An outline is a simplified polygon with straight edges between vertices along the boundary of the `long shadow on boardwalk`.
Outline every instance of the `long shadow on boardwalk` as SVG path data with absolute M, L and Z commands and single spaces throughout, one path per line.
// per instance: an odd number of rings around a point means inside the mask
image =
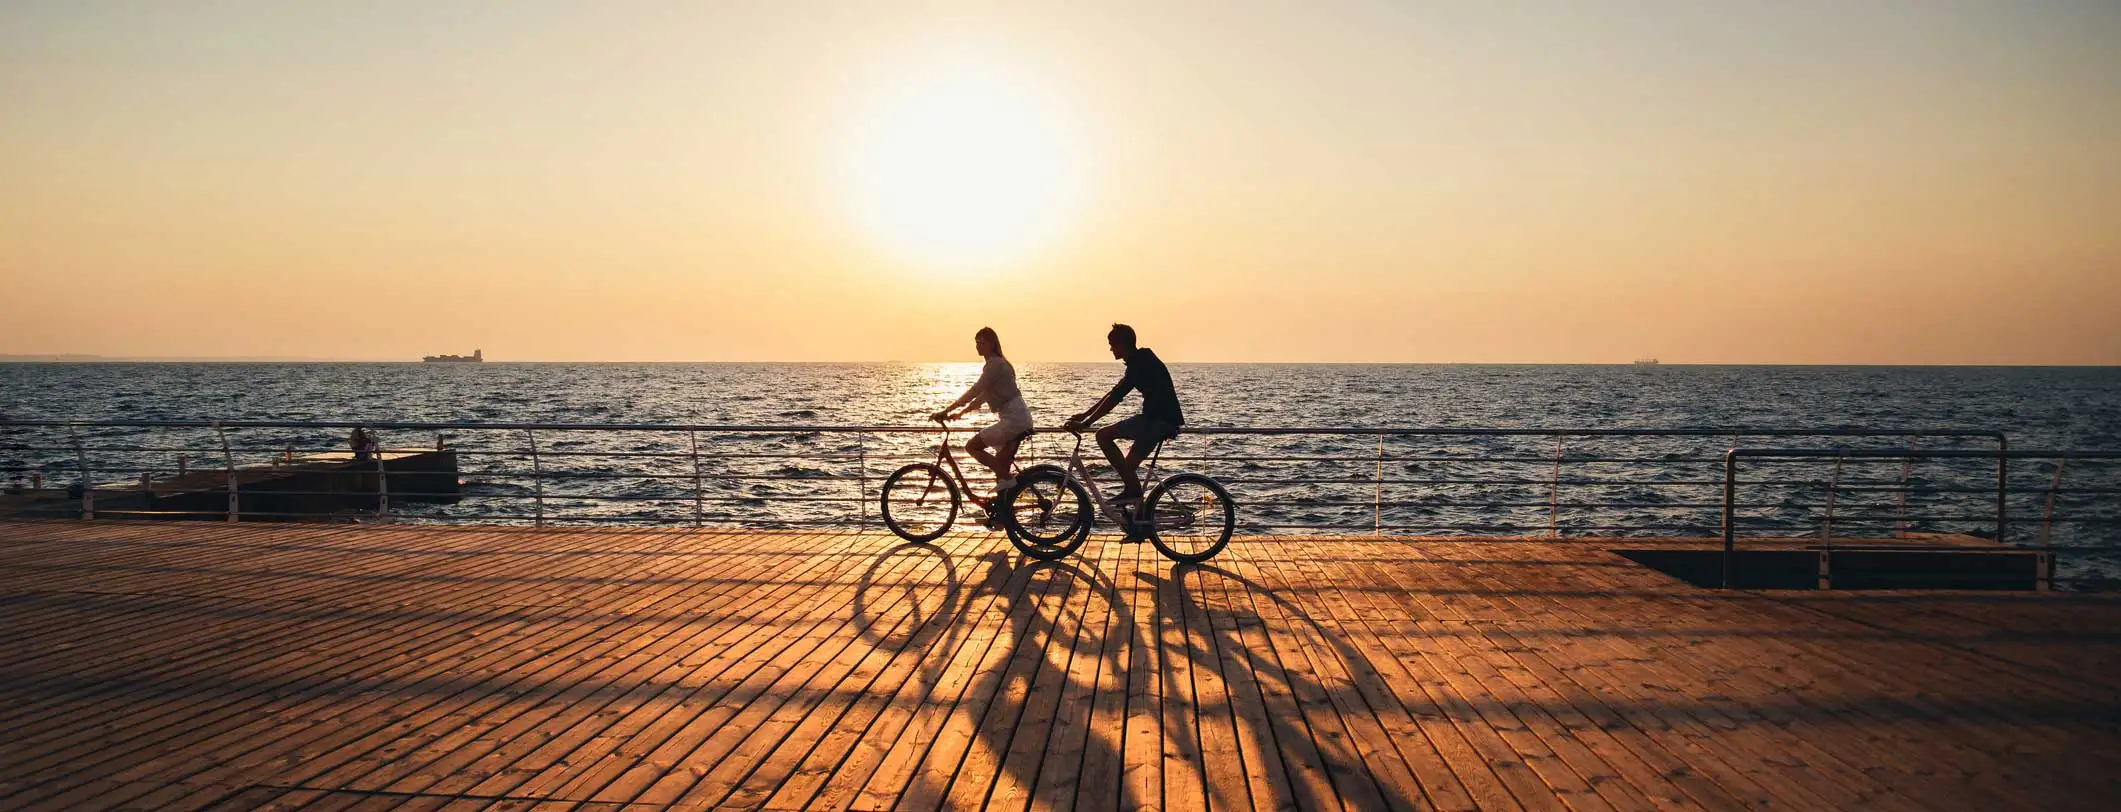
M 150 549 L 74 550 L 68 560 L 17 550 L 0 597 L 0 684 L 27 741 L 79 740 L 63 772 L 23 765 L 63 763 L 29 748 L 0 746 L 0 781 L 55 798 L 72 783 L 143 775 L 140 792 L 187 782 L 221 752 L 155 748 L 199 724 L 253 749 L 232 788 L 288 784 L 285 793 L 394 793 L 427 801 L 482 780 L 499 798 L 746 806 L 1011 807 L 1064 798 L 1083 808 L 1287 806 L 1309 808 L 1446 806 L 1493 753 L 1467 753 L 1445 765 L 1404 743 L 1517 715 L 1533 726 L 1586 708 L 1616 719 L 1716 719 L 1702 752 L 1678 733 L 1611 731 L 1681 767 L 1810 775 L 1769 746 L 1804 735 L 1830 757 L 1868 768 L 1876 751 L 1927 773 L 1994 764 L 2079 788 L 2099 782 L 2071 765 L 2105 765 L 2120 709 L 2093 654 L 2110 653 L 2111 624 L 2041 625 L 2045 618 L 2116 618 L 2089 598 L 1960 596 L 1806 599 L 1654 592 L 1643 581 L 1457 576 L 1467 560 L 1398 562 L 1345 547 L 1297 548 L 1270 560 L 1242 548 L 1214 566 L 1171 566 L 1147 552 L 1099 540 L 1081 561 L 1028 562 L 993 536 L 889 547 L 872 536 L 811 554 L 799 542 L 770 547 L 749 574 L 722 568 L 720 551 L 641 579 L 627 578 L 637 546 L 627 537 L 614 565 L 560 569 L 542 554 L 503 549 L 462 573 L 353 546 L 303 545 L 304 556 L 251 560 L 226 543 L 218 559 L 138 561 Z M 1589 691 L 1531 696 L 1450 668 L 1457 655 L 1555 662 Z M 1840 642 L 1877 640 L 1988 682 L 2005 671 L 2027 690 L 1970 692 L 1932 674 L 1836 666 L 1835 659 L 1890 666 L 1889 658 Z M 1677 681 L 1738 656 L 1761 658 L 1736 677 L 1773 683 L 1790 662 L 1848 686 L 1840 691 L 1768 691 Z M 304 651 L 335 622 L 359 625 L 364 660 L 268 660 L 260 653 Z M 486 668 L 487 657 L 527 650 L 510 629 L 549 623 L 584 645 Z M 230 647 L 161 650 L 157 635 L 196 627 Z M 1538 599 L 1508 606 L 1469 601 L 1447 621 L 1425 614 L 1444 596 Z M 1651 693 L 1605 667 L 1624 658 L 1630 670 L 1684 687 Z M 346 592 L 339 577 L 387 564 L 370 591 Z M 144 717 L 164 727 L 127 738 L 106 725 Z M 2019 609 L 2011 624 L 1938 612 Z M 768 663 L 760 670 L 703 671 L 709 659 Z M 640 553 L 683 561 L 686 536 Z M 314 767 L 308 741 L 330 742 L 330 768 Z M 419 730 L 397 729 L 395 716 L 422 707 Z M 436 658 L 409 643 L 413 631 L 436 638 Z M 736 624 L 727 639 L 692 635 L 713 624 Z M 2056 666 L 2049 676 L 1988 653 Z M 387 549 L 425 549 L 378 529 Z M 1332 564 L 1393 561 L 1390 573 Z M 497 587 L 474 596 L 446 585 L 473 582 Z M 550 752 L 543 729 L 572 737 Z M 750 584 L 785 585 L 770 602 Z M 2003 749 L 2026 741 L 2041 762 Z M 1566 769 L 1606 771 L 1590 757 Z M 1597 738 L 1603 727 L 1562 731 Z
M 980 556 L 980 566 L 961 581 L 948 551 L 923 547 L 920 554 L 940 556 L 950 577 L 941 596 L 878 588 L 865 574 L 854 622 L 874 644 L 947 650 L 980 619 L 957 617 L 959 610 L 991 595 L 1013 647 L 954 698 L 955 728 L 973 730 L 972 745 L 960 755 L 946 730 L 929 740 L 900 799 L 917 808 L 939 800 L 961 800 L 960 775 L 983 780 L 982 771 L 997 767 L 1011 778 L 1000 786 L 1079 793 L 1072 801 L 1095 808 L 1196 807 L 1201 798 L 1218 808 L 1262 805 L 1322 808 L 1338 805 L 1340 796 L 1398 809 L 1419 804 L 1398 786 L 1378 781 L 1346 733 L 1312 729 L 1320 713 L 1361 704 L 1361 690 L 1385 690 L 1362 654 L 1273 590 L 1225 569 L 1180 564 L 1167 578 L 1151 572 L 1122 572 L 1143 582 L 1152 601 L 1148 618 L 1137 612 L 1128 592 L 1101 572 L 1064 562 L 1014 560 L 999 551 Z M 1332 689 L 1241 636 L 1271 624 L 1254 606 L 1262 601 L 1305 626 L 1304 635 L 1325 642 L 1365 685 Z M 1226 783 L 1209 780 L 1207 769 L 1189 777 L 1165 775 L 1155 798 L 1144 780 L 1126 780 L 1126 774 L 1161 765 L 1139 763 L 1143 753 L 1158 762 L 1200 765 L 1207 719 L 1237 732 L 1235 757 L 1272 773 Z M 924 620 L 907 639 L 883 640 L 866 616 L 888 600 L 915 601 Z M 1203 699 L 1201 684 L 1240 672 L 1239 695 Z M 920 668 L 918 696 L 940 684 L 949 661 L 931 660 Z M 1276 797 L 1248 798 L 1248 783 L 1271 788 Z M 1243 596 L 1227 602 L 1203 599 L 1210 590 Z M 878 562 L 910 551 L 900 546 L 880 556 Z M 1296 705 L 1312 705 L 1313 714 L 1292 711 Z M 1147 747 L 1129 740 L 1147 736 Z

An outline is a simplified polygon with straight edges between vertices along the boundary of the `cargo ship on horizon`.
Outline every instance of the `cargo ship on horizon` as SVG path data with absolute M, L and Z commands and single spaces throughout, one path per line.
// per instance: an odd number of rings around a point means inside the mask
M 472 363 L 483 362 L 483 349 L 475 349 L 471 356 L 464 356 L 449 354 L 424 356 L 422 361 L 426 363 Z

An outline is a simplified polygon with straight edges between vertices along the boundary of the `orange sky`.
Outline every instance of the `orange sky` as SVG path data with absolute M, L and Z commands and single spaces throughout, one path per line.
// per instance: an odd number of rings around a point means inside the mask
M 1169 360 L 1591 362 L 2121 364 L 2121 48 L 2121 7 L 2111 3 L 1648 3 L 1630 15 L 1575 4 L 934 3 L 909 4 L 213 4 L 11 3 L 0 14 L 0 353 L 404 359 L 477 347 L 502 360 L 950 360 L 968 355 L 971 331 L 992 324 L 1019 360 L 1099 359 L 1104 324 L 1129 320 Z

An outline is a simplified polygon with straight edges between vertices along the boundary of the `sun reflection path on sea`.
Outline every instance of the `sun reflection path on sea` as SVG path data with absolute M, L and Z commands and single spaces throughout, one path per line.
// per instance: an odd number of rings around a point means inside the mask
M 900 391 L 917 393 L 922 402 L 933 402 L 931 411 L 949 405 L 978 379 L 984 366 L 980 363 L 953 363 L 922 363 L 908 368 L 907 372 L 913 380 Z

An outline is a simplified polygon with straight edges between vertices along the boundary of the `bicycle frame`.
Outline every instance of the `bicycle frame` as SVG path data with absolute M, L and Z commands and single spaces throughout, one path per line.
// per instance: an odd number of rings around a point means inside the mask
M 1122 514 L 1114 504 L 1106 498 L 1095 478 L 1091 475 L 1083 461 L 1081 451 L 1085 433 L 1081 431 L 1070 431 L 1075 437 L 1075 445 L 1065 462 L 1064 469 L 1069 478 L 1083 485 L 1095 504 L 1099 513 L 1111 521 L 1124 527 L 1131 525 L 1133 519 Z M 1158 441 L 1148 462 L 1147 470 L 1140 474 L 1145 494 L 1154 488 L 1156 468 L 1164 441 Z
M 962 491 L 966 499 L 985 508 L 989 500 L 979 497 L 972 491 L 970 481 L 963 474 L 952 452 L 951 436 L 953 429 L 947 421 L 938 421 L 943 427 L 936 462 L 937 467 L 947 466 L 950 474 Z M 1013 469 L 1021 471 L 1022 467 L 1020 460 L 1012 460 L 1011 465 Z M 917 503 L 924 503 L 928 495 L 925 489 Z M 1022 443 L 1029 438 L 1029 434 L 1018 440 L 1020 454 Z M 1080 441 L 1078 442 L 1077 454 L 1079 458 Z

